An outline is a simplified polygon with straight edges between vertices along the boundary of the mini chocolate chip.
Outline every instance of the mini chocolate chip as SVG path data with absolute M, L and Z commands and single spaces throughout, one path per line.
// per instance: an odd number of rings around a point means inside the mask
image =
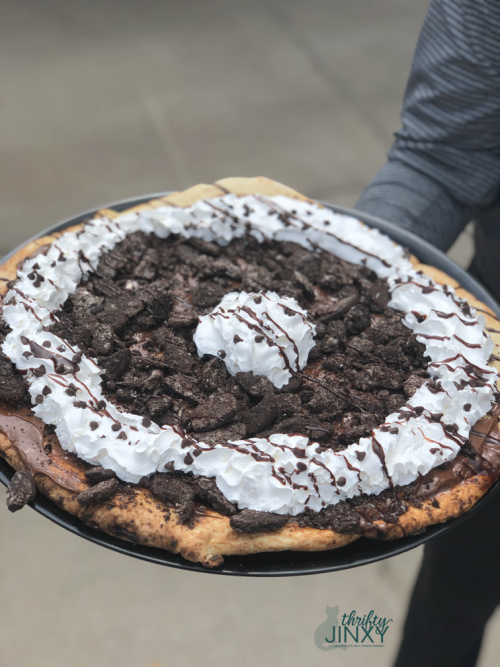
M 20 339 L 23 345 L 28 345 L 29 343 L 29 339 L 26 337 L 25 336 L 21 336 Z
M 72 404 L 77 408 L 84 409 L 88 407 L 86 402 L 84 401 L 76 401 Z
M 346 478 L 342 476 L 337 479 L 337 485 L 340 486 L 344 486 L 346 483 Z
M 40 377 L 46 374 L 46 370 L 44 366 L 42 365 L 33 370 L 33 372 L 36 377 Z
M 468 403 L 463 406 L 463 407 L 466 412 L 468 412 L 471 410 L 471 406 L 472 407 L 470 403 Z
M 76 389 L 75 387 L 70 385 L 65 391 L 66 395 L 74 397 L 76 394 Z
M 27 359 L 33 356 L 33 353 L 28 351 L 24 351 L 22 356 Z
M 73 355 L 71 362 L 72 360 L 72 363 L 76 364 L 80 363 L 82 359 L 83 354 L 81 351 Z
M 185 448 L 192 445 L 193 443 L 193 441 L 188 438 L 183 438 L 181 442 L 181 448 Z
M 190 465 L 192 464 L 194 460 L 191 454 L 189 452 L 184 458 L 184 462 L 186 465 Z
M 262 335 L 257 335 L 254 340 L 255 340 L 256 343 L 259 343 L 263 341 L 265 337 Z
M 255 298 L 254 296 L 254 301 L 256 304 L 260 304 L 262 301 L 262 297 L 260 296 L 256 296 Z
M 224 359 L 226 356 L 226 352 L 223 350 L 219 350 L 218 352 L 218 356 L 222 359 Z
M 435 447 L 429 450 L 431 454 L 434 454 L 438 452 L 439 450 L 439 448 Z
M 116 432 L 121 430 L 121 424 L 119 423 L 113 423 L 113 425 L 111 427 L 112 431 Z
M 102 400 L 101 400 L 97 402 L 97 407 L 99 410 L 103 410 L 105 409 L 107 405 L 106 401 Z
M 97 429 L 99 426 L 98 422 L 94 421 L 91 421 L 89 425 L 91 430 L 93 431 Z
M 243 342 L 243 339 L 237 334 L 235 334 L 233 338 L 233 341 L 236 345 L 236 343 Z
M 361 451 L 357 450 L 355 453 L 357 458 L 359 461 L 363 461 L 366 456 L 366 452 Z
M 418 417 L 419 416 L 423 414 L 422 413 L 424 412 L 424 407 L 420 406 L 416 406 L 418 407 L 415 407 L 414 411 Z
M 43 347 L 48 348 L 52 347 L 51 346 L 51 342 L 49 341 L 45 341 L 42 343 Z
M 35 280 L 36 276 L 35 275 L 33 272 L 29 272 L 31 273 L 27 274 L 27 278 L 30 280 Z
M 394 435 L 399 433 L 399 428 L 395 426 L 395 427 L 390 428 L 389 432 Z
M 296 465 L 296 469 L 300 472 L 302 472 L 306 470 L 307 469 L 307 465 L 302 461 L 298 461 Z
M 193 453 L 193 456 L 197 457 L 201 455 L 203 450 L 201 448 L 197 448 L 199 449 L 195 449 L 192 453 Z
M 42 394 L 45 396 L 47 396 L 52 393 L 52 389 L 48 386 L 44 386 L 43 391 L 42 389 Z
M 126 432 L 122 431 L 118 434 L 117 438 L 119 439 L 126 440 L 127 438 Z
M 430 416 L 431 420 L 435 422 L 439 422 L 443 416 L 443 413 L 432 413 Z
M 40 394 L 36 396 L 35 401 L 36 404 L 41 404 L 43 402 L 44 398 L 42 394 Z
M 142 426 L 146 428 L 150 427 L 152 423 L 150 418 L 146 417 L 145 416 L 142 420 Z
M 304 449 L 298 447 L 294 447 L 292 450 L 294 455 L 298 458 L 307 458 L 307 455 Z

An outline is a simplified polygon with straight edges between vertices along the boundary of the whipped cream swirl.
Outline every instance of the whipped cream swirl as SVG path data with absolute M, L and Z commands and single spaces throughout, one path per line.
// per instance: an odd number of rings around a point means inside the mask
M 170 206 L 125 213 L 112 219 L 98 215 L 78 232 L 67 232 L 45 252 L 25 261 L 12 288 L 4 298 L 3 317 L 11 330 L 1 348 L 28 381 L 35 415 L 54 426 L 61 445 L 88 462 L 110 468 L 125 482 L 138 482 L 142 476 L 165 470 L 166 463 L 178 470 L 213 477 L 226 498 L 244 508 L 296 515 L 306 508 L 315 510 L 362 493 L 376 494 L 393 485 L 406 484 L 446 461 L 454 459 L 474 423 L 491 409 L 498 375 L 488 363 L 494 343 L 484 332 L 484 318 L 456 296 L 453 289 L 439 285 L 413 269 L 402 248 L 386 236 L 348 216 L 337 214 L 316 204 L 286 197 L 238 196 L 228 194 L 215 199 L 199 201 L 189 208 Z M 101 256 L 138 229 L 162 237 L 178 234 L 224 245 L 248 232 L 259 241 L 266 239 L 295 242 L 310 250 L 329 252 L 355 264 L 362 263 L 387 279 L 392 298 L 389 306 L 401 310 L 403 321 L 426 347 L 431 379 L 419 388 L 408 403 L 365 438 L 341 451 L 324 450 L 304 436 L 280 434 L 210 445 L 188 436 L 179 427 L 159 426 L 109 403 L 102 394 L 101 370 L 94 360 L 49 331 L 59 308 L 98 264 Z
M 315 345 L 313 338 L 316 331 L 315 326 L 307 320 L 307 313 L 294 298 L 285 296 L 281 297 L 274 292 L 249 293 L 243 291 L 227 293 L 216 308 L 209 314 L 200 318 L 200 322 L 193 338 L 200 356 L 207 354 L 217 356 L 223 360 L 230 374 L 234 375 L 238 372 L 248 372 L 267 377 L 278 389 L 288 383 L 294 373 L 304 368 L 310 351 Z

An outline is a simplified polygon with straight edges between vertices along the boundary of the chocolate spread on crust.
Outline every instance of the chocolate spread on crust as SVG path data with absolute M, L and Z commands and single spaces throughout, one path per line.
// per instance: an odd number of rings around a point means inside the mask
M 13 444 L 21 459 L 25 468 L 35 475 L 42 474 L 47 476 L 60 486 L 70 491 L 81 492 L 85 487 L 77 471 L 65 464 L 61 465 L 52 452 L 52 448 L 50 443 L 51 435 L 47 433 L 47 427 L 42 421 L 31 414 L 29 410 L 25 409 L 14 414 L 10 412 L 6 407 L 0 406 L 0 430 Z M 65 458 L 77 458 L 69 454 L 65 453 Z
M 53 331 L 77 345 L 106 370 L 103 385 L 108 400 L 158 423 L 180 427 L 196 438 L 210 444 L 248 437 L 265 437 L 273 432 L 301 433 L 319 442 L 318 447 L 339 450 L 367 435 L 390 413 L 402 407 L 428 376 L 424 348 L 403 324 L 399 313 L 388 308 L 389 295 L 386 283 L 365 267 L 353 265 L 325 253 L 312 252 L 292 243 L 258 243 L 249 235 L 225 246 L 176 237 L 163 240 L 139 232 L 130 236 L 102 258 L 94 274 L 65 302 Z M 192 338 L 199 316 L 211 311 L 227 292 L 240 289 L 248 291 L 271 290 L 294 297 L 305 308 L 317 329 L 316 346 L 310 353 L 308 366 L 279 391 L 265 378 L 242 372 L 231 378 L 223 362 L 214 358 L 199 359 Z M 374 528 L 381 533 L 412 505 L 419 506 L 424 499 L 433 498 L 478 472 L 496 478 L 499 461 L 497 417 L 479 422 L 458 457 L 411 484 L 386 490 L 377 496 L 360 496 L 314 512 L 308 511 L 287 519 L 308 527 L 331 528 L 344 533 L 361 533 Z M 79 492 L 86 488 L 84 463 L 81 475 L 54 472 L 43 444 L 44 424 L 26 414 L 14 414 L 0 410 L 0 428 L 16 446 L 27 469 L 46 474 L 63 487 Z M 189 508 L 180 518 L 188 523 L 208 505 L 219 511 L 222 500 L 212 488 L 213 480 L 173 472 L 182 483 L 170 484 L 172 497 L 159 499 L 171 505 Z M 232 516 L 235 529 L 252 532 L 276 529 L 266 513 L 252 512 L 251 521 L 238 520 L 238 509 L 228 503 L 223 512 Z M 3 397 L 10 406 L 29 403 L 26 384 L 5 357 L 0 372 L 9 379 L 15 395 Z M 178 486 L 189 499 L 174 494 Z

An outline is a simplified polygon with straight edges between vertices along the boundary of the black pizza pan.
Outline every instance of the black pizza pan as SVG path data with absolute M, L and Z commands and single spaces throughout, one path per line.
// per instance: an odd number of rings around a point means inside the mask
M 223 565 L 213 569 L 208 569 L 197 563 L 192 563 L 179 556 L 160 549 L 130 543 L 89 527 L 72 515 L 64 511 L 39 492 L 30 506 L 42 515 L 71 532 L 96 544 L 127 555 L 161 565 L 197 572 L 225 575 L 250 576 L 291 576 L 332 572 L 368 564 L 406 552 L 437 537 L 467 520 L 472 520 L 475 513 L 497 493 L 500 486 L 500 481 L 492 486 L 470 511 L 456 519 L 429 527 L 423 533 L 391 541 L 383 541 L 361 538 L 346 547 L 322 552 L 297 552 L 287 551 L 241 556 L 225 556 Z M 355 210 L 320 202 L 334 211 L 354 217 L 386 234 L 396 242 L 406 247 L 422 262 L 433 266 L 445 272 L 487 305 L 500 317 L 500 307 L 493 298 L 478 282 L 440 251 L 425 241 L 394 224 Z M 109 208 L 120 211 L 167 194 L 159 193 L 113 203 L 78 215 L 42 231 L 31 240 L 65 229 L 89 219 L 101 208 Z M 0 482 L 7 486 L 14 471 L 4 459 L 0 458 Z M 5 262 L 26 244 L 25 243 L 1 259 L 0 263 Z

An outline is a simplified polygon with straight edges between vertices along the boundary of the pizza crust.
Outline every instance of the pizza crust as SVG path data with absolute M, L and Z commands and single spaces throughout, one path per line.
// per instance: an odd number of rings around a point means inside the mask
M 237 555 L 288 550 L 301 551 L 322 551 L 346 546 L 359 538 L 360 534 L 342 534 L 333 530 L 302 527 L 291 521 L 277 531 L 245 535 L 230 528 L 229 518 L 198 504 L 193 528 L 179 523 L 176 510 L 157 499 L 145 488 L 120 487 L 111 500 L 91 506 L 81 506 L 76 499 L 79 493 L 63 488 L 41 472 L 35 476 L 37 489 L 66 511 L 76 516 L 87 525 L 131 542 L 163 549 L 209 567 L 221 565 L 224 555 Z M 439 494 L 438 507 L 429 500 L 424 500 L 420 508 L 412 506 L 391 525 L 377 520 L 363 532 L 363 537 L 374 538 L 395 539 L 420 531 L 431 525 L 457 517 L 470 509 L 495 481 L 487 474 L 478 474 Z M 306 201 L 313 201 L 284 185 L 263 177 L 251 178 L 226 178 L 212 185 L 203 184 L 130 208 L 127 212 L 142 211 L 167 205 L 187 207 L 204 198 L 213 198 L 230 192 L 239 195 L 261 194 L 265 196 L 282 195 Z M 440 270 L 419 263 L 413 256 L 412 262 L 417 270 L 422 270 L 436 282 L 454 287 L 458 296 L 466 299 L 470 305 L 480 310 L 490 327 L 494 328 L 498 320 L 492 311 Z M 36 240 L 25 246 L 0 267 L 0 277 L 14 281 L 18 266 L 29 256 L 61 236 L 60 232 Z M 56 443 L 52 456 L 78 476 L 81 492 L 90 486 L 84 475 L 85 465 L 65 456 L 65 451 Z M 6 436 L 0 433 L 0 453 L 15 470 L 23 470 L 25 466 L 15 447 Z M 495 353 L 500 356 L 500 333 L 490 332 L 495 344 Z M 110 209 L 104 209 L 98 213 L 112 218 L 122 214 Z M 7 284 L 0 282 L 0 297 L 7 292 Z M 83 223 L 69 229 L 75 231 L 82 227 Z M 500 364 L 495 361 L 494 366 L 500 371 Z

